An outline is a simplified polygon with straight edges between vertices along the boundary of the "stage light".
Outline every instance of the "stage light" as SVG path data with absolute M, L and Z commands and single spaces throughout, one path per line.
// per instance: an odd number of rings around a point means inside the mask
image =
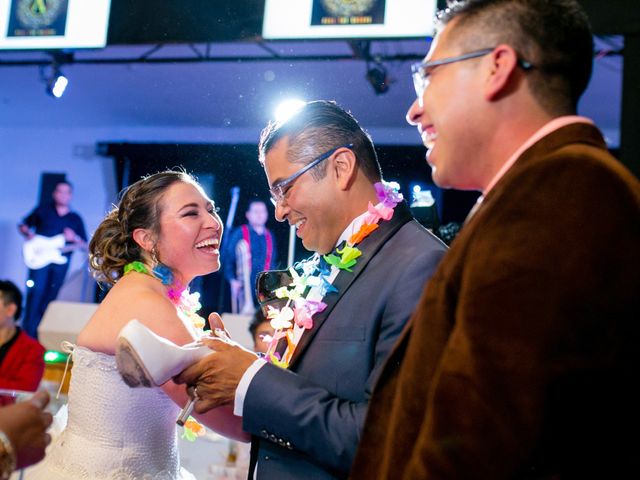
M 73 54 L 61 51 L 54 51 L 49 53 L 51 57 L 51 64 L 40 66 L 40 79 L 44 82 L 46 87 L 45 90 L 48 94 L 56 98 L 62 97 L 67 87 L 69 82 L 67 78 L 61 71 L 61 66 L 71 64 L 73 63 Z
M 280 123 L 285 121 L 289 118 L 307 103 L 299 99 L 290 99 L 281 103 L 276 107 L 274 116 L 276 121 Z
M 45 91 L 56 98 L 60 98 L 64 93 L 68 84 L 68 80 L 62 73 L 58 67 L 53 67 L 53 74 L 47 80 L 47 87 Z
M 33 280 L 30 279 L 26 281 L 26 284 L 27 288 L 31 288 L 35 285 L 34 284 Z
M 379 62 L 375 62 L 372 64 L 367 63 L 367 69 L 366 78 L 373 88 L 377 95 L 386 93 L 389 89 L 390 81 L 386 68 Z

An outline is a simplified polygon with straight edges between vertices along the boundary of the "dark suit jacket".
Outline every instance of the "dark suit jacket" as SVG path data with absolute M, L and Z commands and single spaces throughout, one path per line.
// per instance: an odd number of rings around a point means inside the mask
M 635 437 L 638 431 L 637 357 L 640 304 L 640 183 L 607 152 L 598 130 L 587 124 L 571 124 L 547 136 L 527 150 L 487 196 L 482 206 L 463 228 L 428 285 L 417 310 L 383 370 L 372 400 L 352 475 L 354 479 L 383 479 L 622 478 L 639 468 L 629 469 L 638 457 Z
M 243 428 L 254 435 L 253 453 L 258 455 L 258 479 L 322 479 L 346 477 L 354 457 L 372 388 L 383 362 L 415 307 L 425 283 L 435 269 L 447 247 L 412 219 L 405 203 L 400 203 L 391 221 L 380 223 L 380 227 L 358 245 L 363 252 L 352 273 L 341 271 L 333 283 L 340 292 L 328 294 L 323 300 L 329 307 L 315 316 L 313 329 L 305 332 L 293 356 L 289 370 L 283 370 L 270 364 L 263 366 L 253 379 L 248 389 L 243 409 Z
M 25 332 L 21 330 L 16 339 L 6 353 L 0 364 L 0 388 L 30 391 L 36 391 L 43 375 L 45 365 L 44 360 L 45 349 L 40 343 L 28 336 Z

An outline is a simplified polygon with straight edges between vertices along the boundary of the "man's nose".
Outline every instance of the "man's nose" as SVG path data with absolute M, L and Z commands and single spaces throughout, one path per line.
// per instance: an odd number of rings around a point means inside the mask
M 406 115 L 406 119 L 409 124 L 414 126 L 418 124 L 423 113 L 423 103 L 420 99 L 416 98 L 410 107 Z
M 284 222 L 286 219 L 289 212 L 289 209 L 287 205 L 282 201 L 278 201 L 275 206 L 275 217 L 278 222 Z

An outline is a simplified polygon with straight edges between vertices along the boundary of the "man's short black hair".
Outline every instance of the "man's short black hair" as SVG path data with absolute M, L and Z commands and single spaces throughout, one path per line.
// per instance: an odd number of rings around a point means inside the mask
M 254 338 L 257 330 L 260 325 L 268 320 L 263 313 L 261 308 L 258 308 L 255 313 L 250 323 L 248 328 L 252 338 Z
M 15 321 L 19 319 L 22 311 L 22 294 L 16 285 L 12 282 L 8 280 L 0 280 L 0 300 L 4 302 L 5 305 L 11 304 L 15 304 L 17 308 L 14 317 Z
M 593 62 L 593 39 L 587 15 L 576 0 L 448 0 L 449 7 L 438 14 L 437 23 L 445 25 L 455 18 L 457 38 L 461 38 L 461 46 L 467 50 L 494 47 L 501 43 L 510 45 L 522 59 L 532 64 L 533 68 L 527 72 L 528 85 L 534 97 L 547 112 L 558 115 L 575 113 L 579 99 L 584 92 L 591 77 Z
M 371 138 L 362 128 L 353 116 L 334 102 L 321 100 L 306 103 L 293 115 L 283 122 L 270 122 L 261 133 L 259 147 L 260 161 L 264 164 L 264 158 L 271 148 L 280 140 L 286 137 L 289 141 L 289 152 L 296 162 L 309 163 L 318 156 L 334 148 L 346 145 L 353 144 L 352 150 L 356 156 L 357 164 L 367 178 L 372 182 L 380 182 L 381 170 Z M 323 178 L 326 172 L 326 164 L 322 164 L 311 169 L 312 174 L 316 180 Z

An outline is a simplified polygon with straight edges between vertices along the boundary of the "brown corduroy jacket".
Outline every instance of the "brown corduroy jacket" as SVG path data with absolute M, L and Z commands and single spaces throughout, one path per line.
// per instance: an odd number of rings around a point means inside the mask
M 527 150 L 487 196 L 480 208 L 463 228 L 424 292 L 418 307 L 386 363 L 371 400 L 363 435 L 351 475 L 352 479 L 384 479 L 623 478 L 624 474 L 637 474 L 637 441 L 628 441 L 638 435 L 639 397 L 637 393 L 640 308 L 640 182 L 607 152 L 599 131 L 591 125 L 575 123 L 554 131 Z

